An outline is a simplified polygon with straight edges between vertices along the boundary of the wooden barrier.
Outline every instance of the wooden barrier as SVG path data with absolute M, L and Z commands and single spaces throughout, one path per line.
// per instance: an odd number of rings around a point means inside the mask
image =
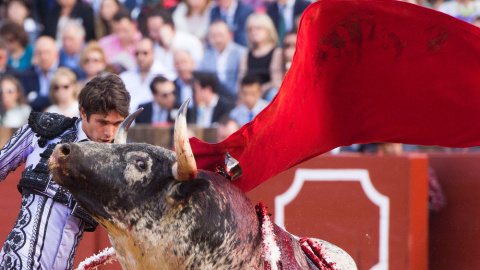
M 264 202 L 276 223 L 284 226 L 290 232 L 301 237 L 305 236 L 323 239 L 341 247 L 351 255 L 356 262 L 359 269 L 413 269 L 424 270 L 428 268 L 427 170 L 427 155 L 416 154 L 392 157 L 366 156 L 321 156 L 308 161 L 285 172 L 262 184 L 248 194 L 254 203 Z
M 438 213 L 431 214 L 430 219 L 430 246 L 429 251 L 430 265 L 430 269 L 439 270 L 448 270 L 452 269 L 473 270 L 480 269 L 480 256 L 478 256 L 480 248 L 480 153 L 467 153 L 463 154 L 453 153 L 449 154 L 443 153 L 431 153 L 429 156 L 430 165 L 435 171 L 438 179 L 444 191 L 446 198 L 446 207 Z

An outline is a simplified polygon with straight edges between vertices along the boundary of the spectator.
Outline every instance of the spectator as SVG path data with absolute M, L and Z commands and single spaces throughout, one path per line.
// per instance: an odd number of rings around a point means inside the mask
M 283 41 L 282 55 L 284 71 L 284 76 L 289 69 L 292 63 L 294 54 L 296 49 L 297 32 L 289 32 L 284 36 Z
M 283 46 L 281 43 L 285 34 L 291 32 L 296 32 L 295 25 L 295 19 L 301 17 L 303 12 L 308 6 L 312 2 L 305 0 L 276 0 L 267 6 L 267 13 L 270 17 L 274 23 L 276 29 L 279 36 L 279 46 Z
M 176 7 L 172 14 L 173 22 L 174 20 L 175 30 L 178 32 L 185 32 L 191 34 L 195 36 L 205 44 L 208 28 L 210 21 L 210 14 L 212 7 L 212 0 L 184 0 Z
M 176 31 L 172 18 L 168 11 L 164 10 L 152 10 L 148 15 L 146 20 L 148 32 L 150 37 L 155 43 L 154 47 L 155 51 L 155 61 L 159 61 L 161 63 L 169 70 L 174 70 L 174 50 L 183 50 L 188 51 L 196 66 L 198 66 L 203 56 L 203 46 L 199 39 L 192 35 L 187 33 Z
M 40 32 L 44 28 L 47 23 L 48 16 L 50 15 L 55 5 L 55 1 L 49 0 L 37 0 L 33 1 L 33 18 L 34 18 L 39 21 L 40 27 Z
M 211 45 L 211 47 L 206 50 L 199 69 L 203 71 L 214 72 L 216 73 L 220 81 L 236 99 L 237 94 L 237 89 L 239 68 L 241 59 L 246 54 L 247 50 L 246 48 L 234 42 L 230 33 L 228 27 L 224 21 L 219 20 L 212 23 L 209 29 L 208 40 Z
M 14 22 L 23 27 L 29 38 L 29 45 L 33 46 L 39 34 L 39 26 L 36 21 L 32 18 L 32 14 L 29 0 L 9 0 L 5 2 L 5 6 L 6 18 L 3 20 Z
M 168 125 L 174 123 L 175 116 L 171 115 L 175 112 L 174 107 L 175 109 L 175 85 L 173 82 L 162 76 L 156 76 L 152 81 L 150 85 L 150 89 L 153 96 L 153 101 L 146 103 L 140 105 L 139 108 L 143 106 L 144 110 L 136 119 L 136 124 L 152 124 L 156 126 L 161 126 Z
M 194 72 L 194 95 L 196 110 L 194 113 L 195 118 L 195 122 L 198 127 L 205 128 L 214 127 L 223 116 L 228 115 L 234 106 L 234 102 L 231 100 L 219 94 L 220 84 L 215 74 L 206 72 Z
M 19 132 L 7 143 L 8 147 L 3 148 L 0 152 L 0 167 L 9 169 L 3 171 L 0 175 L 0 181 L 4 180 L 9 173 L 24 164 L 23 176 L 17 187 L 22 194 L 22 202 L 16 225 L 7 237 L 0 252 L 2 259 L 0 263 L 0 269 L 73 269 L 74 258 L 84 231 L 94 231 L 98 224 L 77 205 L 72 195 L 65 189 L 58 186 L 52 179 L 48 166 L 48 161 L 54 147 L 59 143 L 77 142 L 90 140 L 101 143 L 111 143 L 117 130 L 128 113 L 130 96 L 124 88 L 123 82 L 116 76 L 111 76 L 98 77 L 87 84 L 80 94 L 79 98 L 81 118 L 76 121 L 71 121 L 59 115 L 45 114 L 38 114 L 32 115 L 29 125 L 23 126 Z
M 77 79 L 84 79 L 86 75 L 80 66 L 80 58 L 85 42 L 85 31 L 82 25 L 75 20 L 69 20 L 65 25 L 62 31 L 63 46 L 60 51 L 59 65 L 67 67 L 71 69 L 76 75 Z
M 139 10 L 138 18 L 137 16 L 138 27 L 141 32 L 143 36 L 149 36 L 147 25 L 146 21 L 148 16 L 151 14 L 153 10 L 157 10 L 166 9 L 170 11 L 178 5 L 178 1 L 176 0 L 171 0 L 156 2 L 156 0 L 153 1 L 143 6 L 140 8 L 135 9 L 137 10 L 132 11 L 132 14 L 138 12 Z M 171 1 L 175 1 L 174 5 L 169 5 L 168 2 L 172 3 L 171 2 Z
M 75 73 L 68 68 L 64 67 L 60 67 L 53 75 L 50 87 L 49 94 L 50 101 L 52 105 L 47 108 L 46 111 L 63 115 L 70 117 L 78 117 L 81 115 L 79 113 L 78 94 L 79 91 Z
M 74 19 L 80 22 L 83 26 L 86 32 L 86 40 L 89 41 L 95 39 L 94 16 L 93 11 L 91 7 L 85 4 L 80 0 L 56 0 L 56 3 L 47 18 L 43 33 L 43 35 L 47 35 L 55 39 L 60 48 L 62 43 L 61 31 L 68 19 Z
M 266 14 L 255 13 L 249 16 L 247 20 L 247 35 L 249 43 L 249 53 L 243 57 L 240 63 L 240 71 L 239 78 L 243 78 L 245 74 L 252 74 L 257 76 L 260 80 L 262 92 L 262 95 L 266 95 L 270 91 L 277 91 L 280 86 L 283 79 L 282 56 L 282 50 L 277 47 L 278 37 L 272 21 Z
M 189 108 L 194 108 L 193 91 L 193 80 L 194 64 L 193 60 L 188 51 L 179 50 L 174 52 L 174 61 L 175 71 L 177 72 L 178 76 L 175 81 L 176 89 L 175 93 L 177 106 L 178 107 L 190 98 Z
M 23 94 L 23 90 L 19 82 L 16 78 L 11 75 L 6 75 L 1 78 L 0 83 L 1 92 L 0 121 L 0 126 L 4 126 L 12 128 L 18 128 L 26 124 L 27 124 L 28 119 L 31 109 L 25 102 Z
M 111 71 L 106 61 L 105 54 L 102 48 L 97 41 L 90 41 L 84 48 L 81 55 L 80 60 L 80 64 L 85 73 L 86 77 L 84 80 L 79 81 L 80 85 L 82 86 L 95 77 L 106 71 Z
M 253 9 L 240 1 L 234 0 L 217 0 L 216 6 L 212 9 L 210 17 L 211 22 L 218 20 L 222 20 L 226 22 L 230 30 L 233 34 L 233 40 L 240 45 L 247 46 L 246 29 L 246 20 L 249 15 L 253 13 Z
M 15 23 L 11 22 L 5 22 L 0 29 L 0 35 L 6 43 L 9 53 L 8 65 L 15 70 L 18 71 L 24 70 L 31 67 L 31 63 L 33 52 L 33 48 L 29 45 L 28 36 L 23 27 Z
M 254 75 L 248 75 L 243 78 L 240 85 L 239 94 L 239 99 L 241 104 L 236 106 L 230 113 L 230 117 L 236 121 L 240 126 L 242 126 L 249 122 L 265 108 L 268 104 L 268 102 L 261 98 L 262 94 L 261 88 L 260 81 L 258 77 Z
M 229 117 L 223 117 L 219 120 L 218 125 L 216 131 L 217 142 L 220 142 L 224 140 L 239 129 L 240 127 L 238 123 L 233 119 Z
M 107 62 L 111 65 L 116 67 L 119 72 L 126 70 L 133 69 L 136 67 L 135 58 L 135 42 L 141 39 L 141 35 L 137 28 L 135 23 L 128 12 L 121 10 L 113 16 L 113 34 L 107 36 L 100 39 L 99 43 L 106 55 Z
M 17 75 L 24 89 L 31 107 L 35 111 L 42 111 L 50 105 L 48 97 L 50 82 L 54 72 L 57 70 L 59 61 L 59 53 L 54 39 L 48 36 L 42 36 L 37 39 L 34 52 L 33 61 L 34 65 L 18 74 Z
M 9 74 L 13 74 L 14 72 L 14 70 L 9 66 L 8 65 L 8 51 L 7 46 L 3 39 L 0 38 L 0 78 L 4 75 Z
M 480 1 L 472 0 L 453 0 L 445 2 L 439 6 L 438 11 L 442 12 L 457 18 L 458 19 L 471 23 L 480 15 Z
M 155 76 L 165 74 L 165 68 L 157 63 L 154 64 L 154 58 L 153 41 L 149 38 L 145 37 L 136 42 L 135 47 L 135 55 L 137 66 L 136 70 L 129 70 L 120 74 L 121 79 L 125 82 L 126 88 L 129 92 L 131 96 L 131 104 L 130 109 L 133 113 L 139 105 L 153 100 L 153 96 L 150 88 L 150 84 Z
M 480 16 L 478 16 L 473 20 L 472 24 L 478 27 L 480 27 Z
M 102 0 L 101 3 L 99 12 L 95 19 L 95 29 L 96 39 L 100 39 L 113 33 L 113 19 L 114 15 L 120 11 L 126 8 L 117 0 Z

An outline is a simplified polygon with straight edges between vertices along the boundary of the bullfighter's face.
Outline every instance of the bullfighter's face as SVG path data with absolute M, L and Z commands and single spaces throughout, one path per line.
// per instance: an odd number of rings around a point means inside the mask
M 116 111 L 112 109 L 108 115 L 98 114 L 91 114 L 88 120 L 86 114 L 83 109 L 84 108 L 80 108 L 80 115 L 82 119 L 82 128 L 85 133 L 90 140 L 95 142 L 106 143 L 110 143 L 114 138 L 116 132 L 123 121 L 126 118 L 122 116 Z

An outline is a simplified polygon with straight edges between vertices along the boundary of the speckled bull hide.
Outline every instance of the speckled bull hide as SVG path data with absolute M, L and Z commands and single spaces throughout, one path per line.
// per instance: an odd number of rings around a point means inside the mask
M 180 151 L 189 158 L 188 145 L 176 144 L 177 153 L 158 147 L 146 144 L 131 143 L 127 144 L 104 144 L 87 142 L 75 144 L 62 144 L 57 146 L 50 160 L 50 166 L 56 182 L 70 191 L 81 206 L 108 231 L 111 242 L 116 251 L 118 259 L 123 269 L 283 269 L 319 269 L 304 253 L 298 240 L 275 225 L 276 242 L 280 250 L 280 258 L 273 266 L 266 262 L 262 245 L 262 235 L 261 222 L 252 203 L 243 192 L 218 173 L 201 170 L 185 170 L 182 166 L 184 157 Z M 327 262 L 320 269 L 356 269 L 353 260 L 342 250 L 325 242 L 323 248 Z M 189 142 L 176 137 L 179 142 Z

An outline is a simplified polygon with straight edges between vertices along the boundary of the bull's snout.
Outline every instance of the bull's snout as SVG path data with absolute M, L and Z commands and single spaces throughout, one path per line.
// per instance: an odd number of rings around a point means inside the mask
M 70 145 L 68 144 L 62 144 L 56 147 L 56 151 L 57 151 L 62 154 L 66 156 L 68 156 L 70 153 Z
M 72 154 L 72 150 L 74 147 L 74 145 L 66 143 L 58 144 L 55 148 L 49 160 L 49 167 L 54 176 L 53 178 L 56 183 L 60 185 L 66 184 L 65 183 L 64 177 L 69 175 L 68 171 L 68 167 Z
M 73 147 L 69 144 L 65 143 L 63 144 L 58 144 L 55 148 L 50 158 L 49 163 L 51 168 L 55 168 L 56 167 L 64 161 L 71 153 L 71 147 Z

